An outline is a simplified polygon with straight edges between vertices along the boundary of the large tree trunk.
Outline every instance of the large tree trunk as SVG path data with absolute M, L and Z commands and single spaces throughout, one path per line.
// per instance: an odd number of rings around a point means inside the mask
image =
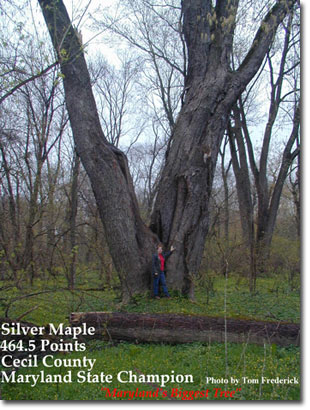
M 277 27 L 292 3 L 279 1 L 267 15 L 258 31 L 250 51 L 236 72 L 231 71 L 230 60 L 234 27 L 238 1 L 218 1 L 214 9 L 209 1 L 197 0 L 189 2 L 183 1 L 182 6 L 184 17 L 183 29 L 188 50 L 188 73 L 186 79 L 186 87 L 187 93 L 172 136 L 172 141 L 165 164 L 153 213 L 151 227 L 166 245 L 174 243 L 176 249 L 168 264 L 168 284 L 193 298 L 193 279 L 199 268 L 208 230 L 209 216 L 208 211 L 215 167 L 220 146 L 232 106 L 259 68 L 268 50 Z
M 257 71 L 273 39 L 276 30 L 295 0 L 279 0 L 266 16 L 245 59 L 236 72 L 230 71 L 230 59 L 238 0 L 218 0 L 215 8 L 209 0 L 182 1 L 183 26 L 188 52 L 188 71 L 186 79 L 186 97 L 175 126 L 154 209 L 151 228 L 166 245 L 173 242 L 178 248 L 169 261 L 171 275 L 168 279 L 173 287 L 193 295 L 192 279 L 199 267 L 208 228 L 208 208 L 217 156 L 229 113 L 233 104 Z M 77 151 L 90 179 L 99 209 L 113 261 L 122 281 L 124 296 L 147 289 L 150 277 L 149 272 L 152 249 L 156 237 L 145 226 L 141 220 L 125 155 L 107 142 L 101 129 L 82 48 L 61 0 L 38 0 L 43 12 L 56 51 L 61 64 L 67 105 Z
M 198 79 L 191 85 L 183 107 L 177 121 L 169 153 L 161 180 L 152 218 L 151 227 L 165 245 L 175 244 L 176 250 L 169 260 L 168 270 L 174 274 L 167 277 L 169 285 L 193 297 L 192 278 L 199 268 L 206 236 L 208 230 L 209 216 L 208 210 L 216 161 L 221 141 L 226 125 L 228 111 L 224 104 L 217 107 L 218 89 L 223 90 L 227 81 L 227 73 L 218 71 L 208 82 Z
M 107 240 L 114 264 L 119 274 L 123 291 L 123 299 L 127 300 L 132 294 L 144 291 L 149 288 L 150 278 L 150 263 L 152 251 L 154 247 L 155 236 L 144 224 L 140 216 L 126 157 L 122 152 L 108 143 L 102 131 L 92 90 L 87 66 L 84 58 L 82 46 L 72 26 L 62 1 L 46 0 L 39 0 L 40 5 L 61 65 L 67 107 L 77 152 L 90 179 L 106 235 Z

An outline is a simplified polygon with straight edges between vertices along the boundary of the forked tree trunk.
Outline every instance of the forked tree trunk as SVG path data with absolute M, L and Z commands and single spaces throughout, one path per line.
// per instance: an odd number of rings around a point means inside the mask
M 173 243 L 177 249 L 169 261 L 170 274 L 168 278 L 171 286 L 193 296 L 193 276 L 199 268 L 209 221 L 208 208 L 217 156 L 231 107 L 258 70 L 273 39 L 276 30 L 295 0 L 279 0 L 266 16 L 244 61 L 236 72 L 230 71 L 230 59 L 238 0 L 218 0 L 215 8 L 210 0 L 182 1 L 183 28 L 188 51 L 188 73 L 186 79 L 187 93 L 172 136 L 172 141 L 162 175 L 152 218 L 151 230 L 146 228 L 141 219 L 125 155 L 110 145 L 104 137 L 100 124 L 82 48 L 61 0 L 38 0 L 41 7 L 56 51 L 61 64 L 67 105 L 77 151 L 90 179 L 105 230 L 107 240 L 114 264 L 122 281 L 123 297 L 127 298 L 132 294 L 149 288 L 151 256 L 157 236 L 167 246 Z
M 174 244 L 176 249 L 168 264 L 168 284 L 193 297 L 193 280 L 199 268 L 209 224 L 209 205 L 215 168 L 219 150 L 232 106 L 258 70 L 271 43 L 277 26 L 293 3 L 283 1 L 279 1 L 267 15 L 257 33 L 251 49 L 237 71 L 232 72 L 230 66 L 232 43 L 238 1 L 218 1 L 214 9 L 209 1 L 195 0 L 190 2 L 182 1 L 182 10 L 184 15 L 183 28 L 188 51 L 189 62 L 186 83 L 187 92 L 183 106 L 176 123 L 170 148 L 161 180 L 152 219 L 152 228 L 166 245 Z

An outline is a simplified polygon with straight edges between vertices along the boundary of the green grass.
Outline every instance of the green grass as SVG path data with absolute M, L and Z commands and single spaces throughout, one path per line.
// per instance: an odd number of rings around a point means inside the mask
M 70 313 L 74 311 L 120 311 L 148 313 L 179 313 L 193 315 L 224 316 L 224 291 L 225 281 L 223 277 L 215 278 L 213 289 L 208 298 L 206 290 L 201 287 L 197 289 L 195 302 L 171 292 L 173 297 L 169 300 L 164 298 L 160 300 L 151 299 L 147 294 L 136 297 L 127 305 L 121 305 L 120 292 L 116 289 L 107 289 L 103 291 L 94 291 L 86 290 L 93 286 L 91 279 L 86 276 L 77 283 L 77 290 L 71 291 L 65 289 L 65 282 L 60 280 L 56 282 L 43 282 L 37 279 L 33 287 L 25 285 L 19 290 L 13 287 L 4 291 L 0 294 L 0 317 L 3 317 L 8 303 L 12 302 L 15 298 L 43 291 L 50 291 L 18 300 L 11 304 L 8 314 L 10 318 L 17 318 L 36 305 L 35 310 L 23 317 L 24 320 L 40 325 L 52 322 L 58 323 L 62 322 L 67 323 Z M 257 291 L 255 295 L 251 295 L 247 287 L 247 282 L 236 277 L 231 277 L 227 279 L 226 310 L 227 317 L 274 321 L 278 320 L 298 323 L 300 319 L 300 296 L 298 291 L 289 291 L 284 282 L 279 282 L 278 278 L 261 278 L 257 280 Z M 0 283 L 0 288 L 5 285 Z
M 284 288 L 275 293 L 274 288 L 275 279 L 259 279 L 255 295 L 251 295 L 246 286 L 246 281 L 240 283 L 240 279 L 232 277 L 227 280 L 226 309 L 227 317 L 274 321 L 280 320 L 298 323 L 300 320 L 300 297 L 298 291 L 289 292 Z M 125 307 L 126 311 L 133 312 L 166 313 L 171 313 L 176 312 L 186 314 L 197 315 L 224 316 L 224 278 L 217 278 L 214 286 L 214 290 L 207 304 L 207 297 L 205 289 L 198 289 L 196 292 L 196 301 L 192 302 L 186 298 L 175 296 L 171 299 L 154 300 L 147 297 L 141 297 L 136 299 L 136 303 L 131 303 Z
M 57 354 L 55 358 L 79 358 L 85 357 L 96 359 L 94 374 L 104 373 L 113 375 L 113 383 L 79 383 L 75 381 L 77 368 L 72 369 L 73 383 L 41 383 L 34 387 L 21 383 L 3 384 L 1 393 L 3 400 L 116 400 L 112 397 L 106 397 L 102 387 L 108 387 L 124 390 L 149 390 L 156 391 L 156 387 L 141 383 L 120 383 L 117 379 L 117 373 L 122 370 L 138 371 L 144 374 L 166 374 L 174 370 L 175 374 L 189 374 L 193 376 L 193 383 L 170 383 L 162 389 L 167 391 L 168 397 L 173 388 L 193 391 L 210 390 L 208 399 L 217 400 L 213 396 L 213 389 L 217 387 L 227 390 L 242 388 L 235 395 L 235 400 L 299 400 L 300 385 L 266 384 L 259 383 L 262 375 L 269 378 L 299 377 L 300 361 L 300 349 L 296 347 L 281 348 L 274 345 L 261 346 L 234 344 L 221 344 L 205 344 L 195 343 L 183 345 L 145 344 L 121 343 L 115 346 L 96 340 L 88 343 L 86 352 L 76 352 L 68 354 Z M 300 319 L 300 299 L 298 290 L 291 291 L 285 282 L 278 277 L 259 278 L 257 282 L 257 291 L 254 296 L 249 293 L 246 280 L 231 276 L 226 283 L 223 277 L 215 277 L 212 289 L 208 292 L 204 286 L 198 286 L 195 303 L 172 292 L 173 298 L 156 300 L 144 295 L 134 298 L 130 304 L 122 306 L 118 287 L 96 292 L 88 289 L 99 286 L 90 271 L 81 272 L 77 279 L 77 290 L 69 291 L 65 288 L 66 284 L 63 278 L 44 281 L 37 279 L 32 286 L 23 283 L 21 291 L 13 286 L 5 288 L 9 283 L 0 283 L 0 318 L 4 315 L 9 304 L 8 317 L 17 319 L 33 307 L 37 307 L 21 319 L 39 325 L 64 323 L 69 324 L 70 311 L 116 311 L 160 313 L 182 313 L 188 315 L 224 316 L 224 288 L 226 284 L 226 317 L 262 320 L 280 320 L 298 323 Z M 37 374 L 42 370 L 51 373 L 67 373 L 68 368 L 58 368 L 46 369 L 41 362 L 38 368 L 19 369 L 18 374 L 29 373 Z M 217 378 L 232 377 L 239 380 L 238 385 L 215 383 L 206 385 L 206 376 Z M 259 380 L 258 384 L 242 383 L 242 376 Z M 15 300 L 17 298 L 31 294 L 35 295 Z M 164 399 L 156 396 L 153 400 Z M 143 400 L 137 396 L 134 400 Z M 42 291 L 47 293 L 34 294 Z

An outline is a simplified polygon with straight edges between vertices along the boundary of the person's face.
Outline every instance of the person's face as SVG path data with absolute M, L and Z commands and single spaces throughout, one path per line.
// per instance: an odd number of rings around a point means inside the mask
M 162 247 L 158 247 L 158 254 L 161 254 L 163 250 L 162 251 Z

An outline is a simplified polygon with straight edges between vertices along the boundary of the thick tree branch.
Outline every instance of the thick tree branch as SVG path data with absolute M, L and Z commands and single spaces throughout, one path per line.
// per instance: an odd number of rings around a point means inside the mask
M 287 15 L 295 6 L 299 2 L 296 0 L 278 0 L 272 9 L 267 13 L 260 26 L 252 43 L 252 45 L 248 53 L 241 64 L 236 73 L 240 83 L 244 88 L 256 73 L 263 61 L 268 50 L 269 49 L 278 27 Z

